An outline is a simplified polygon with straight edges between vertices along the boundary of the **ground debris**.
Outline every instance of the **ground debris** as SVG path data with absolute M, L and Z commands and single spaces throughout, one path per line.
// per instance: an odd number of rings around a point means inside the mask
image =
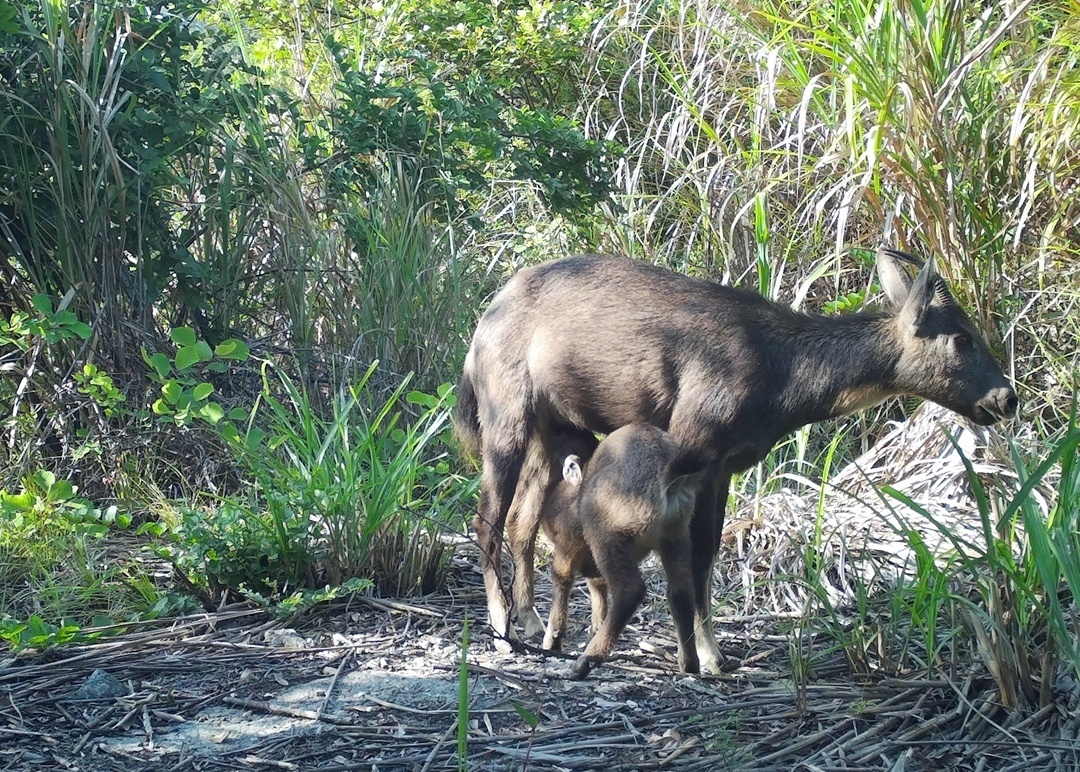
M 932 676 L 877 652 L 871 635 L 858 662 L 812 623 L 807 587 L 789 577 L 802 575 L 816 497 L 806 486 L 742 505 L 731 521 L 716 578 L 719 602 L 717 633 L 731 669 L 719 676 L 687 676 L 677 672 L 672 624 L 663 604 L 663 576 L 654 560 L 643 565 L 650 592 L 608 660 L 584 683 L 569 680 L 573 654 L 587 643 L 588 597 L 580 588 L 573 594 L 567 655 L 497 653 L 480 618 L 485 602 L 474 551 L 465 546 L 454 556 L 448 593 L 409 601 L 355 598 L 323 605 L 286 627 L 255 607 L 242 604 L 199 615 L 144 624 L 138 631 L 94 644 L 0 659 L 0 770 L 152 770 L 292 769 L 301 770 L 457 770 L 462 754 L 471 770 L 847 770 L 994 772 L 1080 769 L 1080 686 L 1062 673 L 1043 708 L 1026 712 L 1005 707 L 984 663 L 954 655 L 948 678 Z M 866 480 L 899 486 L 960 528 L 972 505 L 964 497 L 962 468 L 950 461 L 951 446 L 936 424 L 948 418 L 927 409 L 926 418 L 882 439 L 872 451 L 833 479 L 821 528 L 819 563 L 831 578 L 832 608 L 841 609 L 869 566 L 878 581 L 889 564 L 900 574 L 909 560 L 902 536 L 856 502 L 871 498 Z M 100 668 L 124 688 L 103 699 L 76 701 L 69 697 Z M 960 433 L 959 440 L 981 470 L 1007 473 L 986 448 Z M 469 619 L 466 701 L 460 691 L 462 624 Z M 542 607 L 551 588 L 541 567 L 537 584 Z
M 1080 767 L 1074 715 L 1052 706 L 1021 718 L 1001 706 L 990 678 L 974 669 L 962 683 L 927 678 L 791 679 L 787 645 L 759 619 L 732 636 L 724 654 L 746 665 L 720 677 L 688 677 L 675 671 L 673 634 L 656 601 L 646 605 L 624 636 L 614 658 L 583 683 L 567 680 L 572 658 L 493 652 L 475 618 L 468 663 L 468 711 L 461 710 L 458 691 L 461 618 L 482 607 L 483 594 L 478 582 L 423 601 L 424 613 L 372 604 L 330 606 L 297 627 L 310 645 L 303 649 L 235 642 L 267 639 L 247 633 L 268 623 L 261 616 L 224 611 L 222 619 L 178 620 L 175 628 L 8 661 L 0 670 L 0 769 L 156 770 L 283 769 L 445 770 L 458 768 L 458 721 L 466 720 L 469 769 L 678 770 L 746 769 L 947 770 L 1063 769 Z M 132 690 L 106 704 L 66 702 L 63 695 L 104 666 Z M 575 596 L 576 644 L 584 645 L 587 599 L 583 591 Z M 742 626 L 721 619 L 721 631 Z

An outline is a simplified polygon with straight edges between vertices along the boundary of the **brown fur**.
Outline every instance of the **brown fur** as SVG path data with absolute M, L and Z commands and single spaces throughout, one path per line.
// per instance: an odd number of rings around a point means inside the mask
M 805 424 L 826 419 L 890 394 L 914 394 L 937 402 L 983 425 L 1016 413 L 1016 395 L 978 333 L 928 261 L 913 281 L 902 265 L 915 259 L 895 252 L 878 255 L 878 272 L 893 311 L 828 317 L 796 313 L 757 294 L 687 277 L 625 257 L 581 256 L 550 262 L 520 272 L 499 292 L 478 324 L 463 370 L 456 421 L 459 433 L 482 457 L 481 495 L 475 523 L 492 627 L 503 639 L 515 636 L 500 576 L 502 534 L 510 535 L 515 566 L 514 609 L 527 634 L 542 632 L 532 599 L 532 545 L 544 496 L 561 475 L 551 463 L 555 435 L 575 436 L 587 445 L 592 432 L 609 433 L 629 423 L 646 422 L 669 431 L 680 446 L 706 453 L 712 463 L 697 497 L 691 527 L 696 643 L 703 670 L 719 670 L 720 658 L 711 619 L 711 571 L 720 542 L 730 475 L 761 461 L 779 438 Z
M 698 673 L 699 665 L 694 643 L 694 598 L 690 567 L 691 554 L 689 529 L 695 492 L 709 463 L 702 455 L 681 449 L 668 433 L 648 424 L 635 424 L 620 428 L 603 440 L 587 464 L 574 454 L 564 460 L 564 480 L 547 496 L 539 520 L 554 549 L 552 606 L 544 642 L 545 649 L 560 650 L 566 633 L 569 593 L 576 575 L 586 576 L 591 595 L 593 636 L 574 668 L 575 677 L 582 678 L 609 655 L 620 634 L 644 598 L 645 586 L 639 567 L 641 560 L 653 550 L 659 554 L 668 580 L 668 602 L 675 622 L 679 664 L 683 672 Z

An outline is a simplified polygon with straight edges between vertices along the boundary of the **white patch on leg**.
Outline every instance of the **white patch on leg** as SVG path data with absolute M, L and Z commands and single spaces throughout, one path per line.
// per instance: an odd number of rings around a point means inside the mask
M 702 620 L 695 615 L 695 646 L 698 656 L 700 672 L 704 674 L 720 674 L 724 660 L 715 636 L 710 613 L 706 619 Z
M 517 635 L 509 619 L 509 610 L 500 588 L 496 587 L 493 592 L 489 587 L 488 596 L 488 603 L 489 623 L 494 635 L 494 645 L 497 651 L 506 654 L 513 652 L 511 641 L 517 639 Z
M 529 640 L 542 638 L 545 633 L 545 627 L 534 607 L 530 607 L 526 609 L 520 609 L 518 615 L 518 619 L 523 629 L 523 633 L 525 638 Z

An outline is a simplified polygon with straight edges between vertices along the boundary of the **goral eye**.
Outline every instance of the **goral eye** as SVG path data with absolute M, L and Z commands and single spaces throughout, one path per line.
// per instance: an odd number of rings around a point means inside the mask
M 954 336 L 954 341 L 957 347 L 966 349 L 971 347 L 972 341 L 968 335 L 962 333 Z

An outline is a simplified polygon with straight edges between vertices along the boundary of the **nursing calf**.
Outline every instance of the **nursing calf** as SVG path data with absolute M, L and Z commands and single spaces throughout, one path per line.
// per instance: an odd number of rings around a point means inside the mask
M 602 441 L 590 460 L 571 454 L 564 458 L 563 479 L 549 494 L 540 513 L 540 524 L 554 547 L 552 606 L 544 642 L 545 649 L 560 650 L 566 631 L 569 594 L 577 574 L 586 576 L 591 596 L 593 637 L 572 670 L 577 678 L 584 678 L 593 666 L 605 659 L 647 592 L 638 564 L 652 551 L 658 552 L 667 578 L 667 596 L 675 624 L 680 670 L 698 673 L 699 665 L 694 643 L 694 597 L 690 566 L 690 523 L 695 493 L 709 462 L 700 453 L 682 449 L 666 432 L 648 424 L 633 424 L 617 430 Z
M 752 292 L 688 277 L 633 259 L 590 255 L 566 258 L 519 271 L 496 296 L 478 324 L 459 386 L 455 425 L 464 446 L 479 452 L 482 462 L 480 501 L 474 525 L 480 547 L 490 624 L 504 646 L 516 635 L 501 575 L 503 533 L 511 535 L 513 611 L 529 636 L 544 632 L 533 605 L 533 545 L 545 496 L 562 474 L 550 461 L 558 435 L 596 446 L 592 433 L 609 434 L 630 423 L 648 423 L 668 431 L 680 446 L 700 453 L 709 461 L 689 525 L 696 647 L 702 670 L 716 672 L 722 664 L 712 624 L 711 574 L 719 546 L 730 477 L 763 459 L 780 438 L 803 425 L 861 410 L 891 395 L 912 394 L 934 401 L 984 426 L 1015 414 L 1018 398 L 977 331 L 929 260 L 913 280 L 904 267 L 917 259 L 886 250 L 876 260 L 880 283 L 891 303 L 891 311 L 835 316 L 801 314 Z

